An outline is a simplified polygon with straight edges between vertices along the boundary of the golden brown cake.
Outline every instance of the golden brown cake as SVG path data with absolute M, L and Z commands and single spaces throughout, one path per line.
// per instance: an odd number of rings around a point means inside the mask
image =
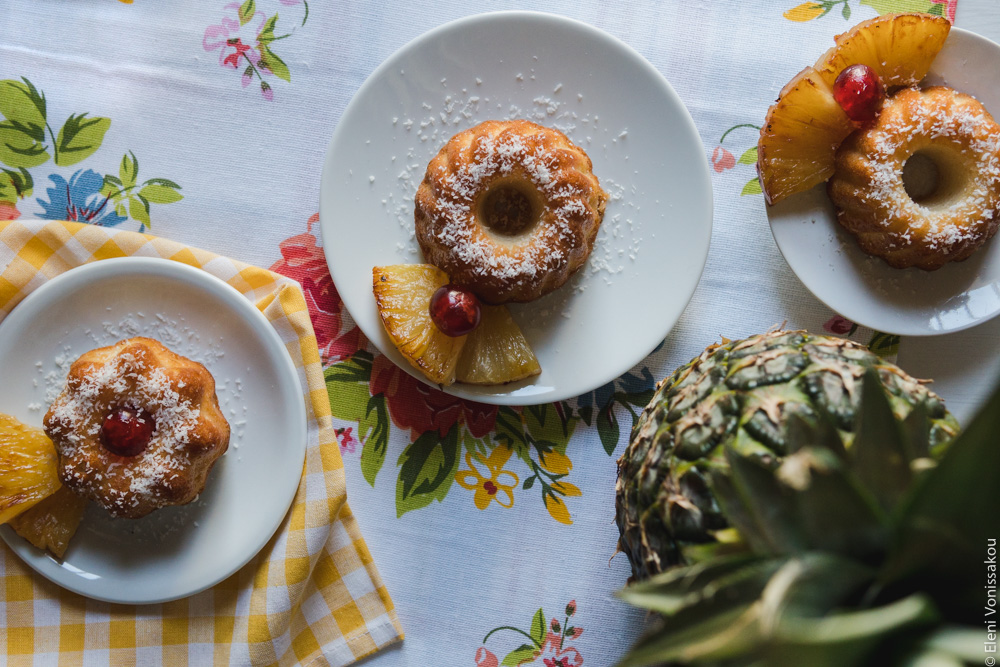
M 486 121 L 453 137 L 430 162 L 415 198 L 416 236 L 426 261 L 439 267 L 456 283 L 471 289 L 483 300 L 494 304 L 531 301 L 561 286 L 584 263 L 591 251 L 604 213 L 607 197 L 593 172 L 590 158 L 561 132 L 522 120 Z
M 849 136 L 837 151 L 835 174 L 828 183 L 828 193 L 837 209 L 838 222 L 855 235 L 862 250 L 898 268 L 916 267 L 927 270 L 938 269 L 947 262 L 964 260 L 996 233 L 1000 217 L 1000 128 L 981 104 L 971 96 L 941 86 L 925 89 L 905 88 L 887 98 L 877 119 Z M 924 162 L 924 185 L 912 185 L 920 179 L 908 179 L 913 198 L 904 185 L 904 168 L 913 156 Z
M 61 482 L 79 495 L 92 499 L 117 517 L 139 518 L 162 506 L 190 503 L 202 490 L 211 467 L 228 447 L 230 428 L 219 407 L 213 377 L 204 366 L 172 352 L 157 341 L 139 337 L 85 353 L 72 364 L 65 387 L 44 416 L 44 426 L 59 455 L 59 475 Z

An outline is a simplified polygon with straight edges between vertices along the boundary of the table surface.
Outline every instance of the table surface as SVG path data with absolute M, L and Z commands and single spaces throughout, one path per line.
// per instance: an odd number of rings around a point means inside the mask
M 752 191 L 753 166 L 739 159 L 756 145 L 756 128 L 782 83 L 827 48 L 832 36 L 877 13 L 882 0 L 834 0 L 835 12 L 796 23 L 781 16 L 796 3 L 638 1 L 612 8 L 596 0 L 581 2 L 417 1 L 398 7 L 383 3 L 258 0 L 247 24 L 259 35 L 273 16 L 278 39 L 268 45 L 281 64 L 261 69 L 258 51 L 243 47 L 238 1 L 182 2 L 169 14 L 155 2 L 90 2 L 72 10 L 75 21 L 61 20 L 50 4 L 0 0 L 0 12 L 15 29 L 0 37 L 0 79 L 28 79 L 45 94 L 52 116 L 86 112 L 113 120 L 99 151 L 71 168 L 36 171 L 34 197 L 21 201 L 16 215 L 47 218 L 59 199 L 101 176 L 136 171 L 155 185 L 179 184 L 182 201 L 162 191 L 145 212 L 126 203 L 95 214 L 94 222 L 148 231 L 283 273 L 303 283 L 324 360 L 352 507 L 398 611 L 406 641 L 368 659 L 370 665 L 512 664 L 519 655 L 539 665 L 561 658 L 566 665 L 610 665 L 640 633 L 645 617 L 612 597 L 628 577 L 628 562 L 615 552 L 614 500 L 615 462 L 627 439 L 629 420 L 654 382 L 722 336 L 740 338 L 785 322 L 787 326 L 844 333 L 834 314 L 805 290 L 781 257 L 768 228 L 763 199 Z M 332 288 L 321 247 L 337 240 L 321 237 L 318 212 L 320 170 L 331 134 L 352 96 L 379 64 L 406 43 L 438 25 L 470 14 L 505 9 L 533 9 L 565 15 L 597 26 L 632 46 L 666 76 L 692 115 L 712 171 L 715 213 L 711 249 L 700 285 L 680 320 L 656 351 L 612 384 L 564 403 L 520 411 L 459 401 L 408 378 L 364 340 Z M 956 334 L 899 340 L 898 363 L 915 377 L 929 378 L 961 421 L 969 416 L 1000 374 L 999 318 Z M 1000 7 L 995 0 L 959 0 L 954 24 L 1000 42 Z M 529 445 L 515 453 L 495 437 L 509 418 L 519 422 L 526 437 L 555 440 L 553 449 Z M 858 328 L 850 336 L 868 344 L 878 333 Z M 766 47 L 774 32 L 781 36 L 781 52 Z M 422 495 L 413 491 L 415 479 L 431 486 Z

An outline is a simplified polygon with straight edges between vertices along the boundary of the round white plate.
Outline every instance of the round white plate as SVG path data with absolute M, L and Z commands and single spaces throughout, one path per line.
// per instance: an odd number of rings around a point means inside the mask
M 823 184 L 809 191 L 789 198 L 768 209 L 768 215 L 775 240 L 790 267 L 813 294 L 835 311 L 857 323 L 888 333 L 916 336 L 939 335 L 964 329 L 985 321 L 1000 313 L 1000 240 L 994 238 L 964 262 L 951 263 L 936 271 L 928 272 L 917 269 L 895 269 L 861 251 L 853 237 L 837 223 L 834 209 Z M 1000 61 L 1000 46 L 984 37 L 953 27 L 925 82 L 931 85 L 943 84 L 977 97 L 995 118 L 1000 118 L 1000 71 L 995 64 Z
M 707 159 L 691 117 L 665 78 L 635 51 L 617 39 L 589 25 L 555 15 L 519 11 L 477 15 L 446 24 L 407 44 L 376 69 L 349 104 L 332 137 L 321 178 L 320 218 L 326 256 L 334 282 L 352 316 L 369 340 L 415 378 L 424 379 L 394 348 L 379 319 L 372 291 L 372 267 L 423 261 L 413 235 L 413 198 L 428 162 L 452 135 L 488 119 L 524 118 L 562 130 L 592 157 L 594 171 L 611 197 L 595 248 L 587 264 L 562 288 L 534 302 L 509 307 L 540 361 L 542 375 L 519 383 L 489 387 L 455 384 L 444 391 L 484 403 L 525 405 L 555 401 L 587 392 L 612 380 L 639 362 L 660 343 L 681 315 L 701 276 L 710 243 L 713 204 Z
M 307 434 L 304 401 L 296 370 L 281 340 L 261 312 L 230 285 L 204 271 L 174 261 L 148 258 L 124 258 L 99 261 L 72 269 L 39 287 L 18 304 L 0 325 L 0 411 L 40 428 L 44 413 L 64 381 L 69 364 L 82 353 L 138 334 L 157 339 L 174 351 L 204 364 L 216 379 L 219 400 L 232 432 L 229 449 L 214 465 L 202 494 L 187 506 L 162 508 L 138 520 L 114 519 L 91 503 L 62 563 L 16 535 L 7 525 L 0 529 L 4 541 L 33 569 L 61 586 L 88 597 L 120 603 L 154 603 L 185 597 L 216 584 L 242 567 L 268 542 L 282 521 L 294 497 L 302 471 Z

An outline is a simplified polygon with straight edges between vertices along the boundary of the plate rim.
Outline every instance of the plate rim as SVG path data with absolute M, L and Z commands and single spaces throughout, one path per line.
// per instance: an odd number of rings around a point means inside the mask
M 662 91 L 681 112 L 675 120 L 693 142 L 702 157 L 698 162 L 702 191 L 692 198 L 704 212 L 704 243 L 696 262 L 698 269 L 688 293 L 681 303 L 676 316 L 646 350 L 644 345 L 633 345 L 639 351 L 622 357 L 628 361 L 612 372 L 596 376 L 581 389 L 565 390 L 552 385 L 547 392 L 517 394 L 516 388 L 531 386 L 530 380 L 499 386 L 511 386 L 515 391 L 488 393 L 465 391 L 459 382 L 446 387 L 432 383 L 416 370 L 394 349 L 383 349 L 379 342 L 382 331 L 371 337 L 361 325 L 361 321 L 352 314 L 352 319 L 373 346 L 407 374 L 424 384 L 459 398 L 485 404 L 523 406 L 556 402 L 585 394 L 610 382 L 632 369 L 655 350 L 676 326 L 693 298 L 707 265 L 714 225 L 714 188 L 704 144 L 690 111 L 664 74 L 632 46 L 616 36 L 584 21 L 552 12 L 514 9 L 470 14 L 438 25 L 404 43 L 377 65 L 358 88 L 344 109 L 333 131 L 325 153 L 320 181 L 319 225 L 325 259 L 335 286 L 337 282 L 333 248 L 337 245 L 323 213 L 330 205 L 325 185 L 333 165 L 333 149 L 348 130 L 343 121 L 362 97 L 411 50 L 437 39 L 444 33 L 461 30 L 473 24 L 506 19 L 529 19 L 565 25 L 611 45 L 636 62 L 659 84 Z M 344 307 L 350 314 L 350 309 L 344 299 Z
M 803 277 L 789 258 L 790 253 L 787 239 L 783 245 L 776 230 L 774 211 L 775 207 L 765 204 L 768 225 L 775 243 L 787 266 L 809 293 L 832 311 L 860 325 L 892 335 L 916 337 L 931 337 L 951 334 L 984 324 L 1000 315 L 1000 299 L 992 312 L 977 319 L 970 319 L 960 325 L 938 330 L 928 328 L 925 324 L 917 328 L 910 324 L 894 325 L 870 318 L 864 314 L 859 317 L 833 306 L 829 294 L 817 292 Z M 980 34 L 953 25 L 950 29 L 948 40 L 955 34 L 961 41 L 968 40 L 972 43 L 978 42 L 982 45 L 991 48 L 1000 54 L 1000 44 Z M 859 249 L 853 236 L 849 236 L 850 243 L 844 251 L 855 257 L 863 259 L 872 257 Z M 842 233 L 835 219 L 832 222 L 835 237 Z M 812 215 L 826 217 L 822 210 L 810 209 Z M 987 284 L 1000 285 L 1000 277 Z M 967 293 L 967 289 L 951 296 L 955 297 Z M 814 188 L 825 188 L 825 181 Z M 929 73 L 934 74 L 933 63 Z M 995 244 L 1000 238 L 992 240 Z M 940 307 L 936 312 L 941 313 Z
M 181 280 L 227 304 L 257 333 L 263 344 L 277 353 L 276 373 L 284 376 L 296 390 L 296 396 L 302 393 L 297 371 L 279 335 L 261 311 L 233 286 L 206 270 L 175 260 L 159 257 L 125 256 L 94 260 L 75 266 L 48 280 L 21 299 L 0 322 L 0 336 L 4 335 L 6 324 L 24 303 L 38 303 L 40 299 L 58 299 L 61 286 L 84 275 L 95 273 L 103 279 L 102 273 L 125 277 L 132 274 L 163 276 Z M 220 567 L 219 572 L 208 577 L 208 582 L 162 597 L 127 596 L 95 592 L 78 585 L 81 577 L 62 579 L 53 575 L 67 568 L 46 551 L 35 547 L 16 534 L 9 525 L 0 526 L 0 537 L 25 565 L 57 586 L 90 599 L 119 604 L 145 605 L 162 603 L 190 597 L 208 589 L 236 573 L 260 553 L 284 523 L 302 480 L 301 471 L 294 486 L 290 485 L 290 492 L 280 496 L 284 509 L 273 528 L 267 531 L 241 562 Z M 300 462 L 295 468 L 302 469 L 308 444 L 307 413 L 304 399 L 291 402 L 296 414 L 289 418 L 289 423 L 294 423 L 298 432 L 289 434 L 288 442 L 299 443 L 294 453 Z M 112 584 L 114 594 L 123 588 Z M 114 267 L 124 267 L 119 272 Z

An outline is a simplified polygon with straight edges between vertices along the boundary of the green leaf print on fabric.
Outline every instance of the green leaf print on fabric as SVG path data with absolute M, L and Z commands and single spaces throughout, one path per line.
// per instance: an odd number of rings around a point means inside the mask
M 4 202 L 12 204 L 16 204 L 19 199 L 23 199 L 32 195 L 33 191 L 33 179 L 30 174 L 26 169 L 22 168 L 17 171 L 5 169 L 0 169 L 0 202 Z
M 940 16 L 944 15 L 945 4 L 935 3 L 928 0 L 860 0 L 859 4 L 871 7 L 877 11 L 880 15 L 888 13 L 905 12 L 918 12 L 931 13 Z
M 741 165 L 756 165 L 758 158 L 758 151 L 757 146 L 750 147 L 742 154 L 737 163 Z
M 933 0 L 859 0 L 859 5 L 868 6 L 876 10 L 880 15 L 889 13 L 906 12 L 920 12 L 933 14 L 939 16 L 947 16 L 952 22 L 954 18 L 954 10 L 957 0 L 941 0 L 937 2 Z M 843 20 L 848 21 L 852 19 L 853 14 L 850 4 L 851 0 L 808 0 L 783 12 L 784 18 L 796 22 L 806 22 L 825 17 L 832 12 L 835 8 L 840 7 L 839 13 Z
M 245 0 L 239 8 L 238 12 L 240 25 L 244 25 L 250 21 L 256 11 L 255 0 Z
M 17 217 L 23 212 L 13 208 L 32 195 L 35 179 L 28 170 L 46 163 L 51 157 L 58 168 L 72 166 L 95 156 L 112 124 L 111 118 L 72 112 L 56 134 L 48 117 L 46 96 L 26 78 L 0 80 L 0 162 L 13 169 L 0 168 L 0 203 L 5 204 L 5 216 Z M 138 161 L 131 151 L 121 159 L 117 176 L 103 175 L 93 169 L 79 169 L 67 177 L 55 172 L 47 177 L 53 186 L 45 189 L 48 199 L 36 199 L 43 210 L 37 216 L 43 219 L 79 221 L 104 226 L 118 225 L 130 218 L 140 223 L 140 232 L 151 226 L 151 204 L 173 204 L 183 198 L 180 185 L 167 179 L 154 178 L 138 185 Z
M 762 188 L 758 177 L 754 177 L 745 184 L 741 192 L 741 196 L 762 194 Z
M 364 443 L 360 461 L 361 470 L 366 481 L 374 488 L 376 476 L 383 466 L 388 447 L 390 429 L 388 411 L 383 397 L 379 396 L 370 398 L 365 416 L 359 422 L 358 436 Z
M 758 156 L 757 141 L 761 127 L 750 123 L 742 123 L 729 128 L 722 134 L 718 145 L 713 152 L 711 162 L 716 173 L 720 174 L 728 170 L 738 167 L 749 167 L 748 171 L 740 168 L 739 172 L 752 171 L 754 175 L 742 186 L 741 196 L 763 194 L 756 171 L 756 167 Z M 738 160 L 724 145 L 725 141 L 735 132 L 735 139 L 745 146 L 749 143 L 750 145 L 743 149 Z
M 407 512 L 427 506 L 434 500 L 443 501 L 451 486 L 459 466 L 460 445 L 456 426 L 452 428 L 444 438 L 440 438 L 436 432 L 430 431 L 423 434 L 414 442 L 405 448 L 398 461 L 400 469 L 396 492 L 396 502 L 397 518 Z
M 142 183 L 138 183 L 139 166 L 137 157 L 130 151 L 121 158 L 118 177 L 106 174 L 101 192 L 113 205 L 115 210 L 119 215 L 124 215 L 126 211 L 130 217 L 145 226 L 152 228 L 150 218 L 151 204 L 167 204 L 179 201 L 184 198 L 178 191 L 181 187 L 171 180 L 160 178 L 149 179 Z
M 241 85 L 245 88 L 256 80 L 263 99 L 274 101 L 274 87 L 264 78 L 272 76 L 287 82 L 291 82 L 291 70 L 275 50 L 275 43 L 293 36 L 296 27 L 283 34 L 276 34 L 280 26 L 286 30 L 287 22 L 282 23 L 277 12 L 269 16 L 252 0 L 247 0 L 240 5 L 229 3 L 222 7 L 223 16 L 218 24 L 208 26 L 205 30 L 202 44 L 205 51 L 219 51 L 219 66 L 241 72 Z M 309 13 L 308 3 L 302 1 L 304 15 L 300 26 L 305 26 Z M 283 0 L 282 4 L 290 6 L 298 3 Z
M 576 625 L 571 625 L 570 621 L 577 609 L 575 600 L 566 604 L 564 621 L 561 623 L 554 617 L 547 621 L 543 609 L 539 608 L 534 614 L 528 631 L 509 625 L 497 627 L 487 633 L 475 654 L 475 664 L 479 667 L 513 666 L 517 665 L 536 664 L 552 667 L 575 667 L 584 664 L 582 653 L 568 643 L 582 636 L 583 629 Z M 486 645 L 494 635 L 501 632 L 508 636 L 512 632 L 520 643 L 500 660 Z
M 70 166 L 84 160 L 99 149 L 106 133 L 110 127 L 112 121 L 108 118 L 98 117 L 88 118 L 86 113 L 76 115 L 71 115 L 60 130 L 56 142 L 55 161 L 58 166 Z

